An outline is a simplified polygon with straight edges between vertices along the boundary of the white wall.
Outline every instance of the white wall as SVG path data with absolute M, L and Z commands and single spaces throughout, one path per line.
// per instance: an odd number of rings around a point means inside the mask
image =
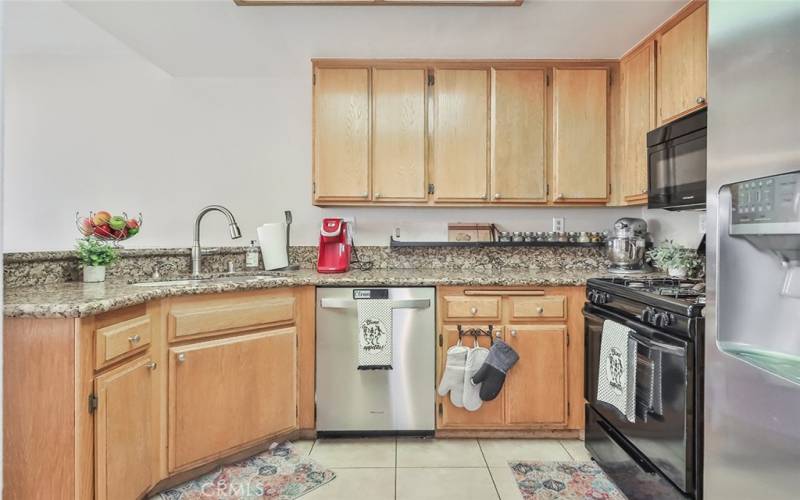
M 387 244 L 392 229 L 399 224 L 407 237 L 417 224 L 429 231 L 453 221 L 492 221 L 514 230 L 549 230 L 553 216 L 565 216 L 568 230 L 606 230 L 617 217 L 638 215 L 639 209 L 524 209 L 520 208 L 476 209 L 393 208 L 323 209 L 311 206 L 311 130 L 310 87 L 307 74 L 276 79 L 256 78 L 172 78 L 134 55 L 95 58 L 39 55 L 7 58 L 6 113 L 7 158 L 4 235 L 6 251 L 54 250 L 70 248 L 78 235 L 73 224 L 75 211 L 99 210 L 144 212 L 143 230 L 128 246 L 190 246 L 194 216 L 205 204 L 220 203 L 232 209 L 248 238 L 254 238 L 257 224 L 282 219 L 285 208 L 293 211 L 295 225 L 293 244 L 316 244 L 318 221 L 325 215 L 356 216 L 359 244 Z M 242 244 L 226 238 L 224 218 L 211 213 L 203 227 L 204 243 L 219 245 Z
M 705 218 L 705 212 L 692 211 L 680 212 L 671 212 L 664 210 L 649 210 L 644 208 L 641 217 L 648 222 L 648 227 L 654 242 L 658 244 L 666 240 L 670 240 L 690 248 L 696 248 L 699 244 L 705 231 L 703 225 Z
M 318 56 L 395 57 L 408 54 L 455 57 L 478 53 L 485 57 L 546 57 L 549 51 L 562 57 L 586 55 L 617 57 L 679 7 L 679 3 L 626 2 L 569 4 L 532 2 L 517 10 L 432 9 L 428 17 L 413 9 L 356 8 L 341 11 L 341 22 L 391 30 L 392 35 L 367 44 L 358 29 L 338 31 L 303 8 L 267 10 L 236 9 L 231 2 L 103 2 L 10 3 L 11 53 L 6 56 L 6 146 L 4 252 L 70 249 L 78 235 L 74 225 L 75 212 L 104 209 L 144 214 L 143 230 L 127 247 L 185 247 L 191 244 L 194 215 L 204 205 L 218 203 L 229 207 L 239 220 L 245 238 L 234 242 L 227 238 L 222 216 L 211 213 L 204 224 L 204 245 L 240 245 L 255 237 L 256 225 L 283 219 L 283 210 L 293 210 L 295 225 L 293 244 L 316 244 L 319 220 L 326 215 L 356 216 L 359 244 L 386 244 L 394 227 L 401 226 L 403 236 L 441 231 L 447 222 L 496 222 L 508 230 L 550 230 L 552 216 L 565 216 L 567 230 L 604 230 L 621 216 L 641 216 L 640 208 L 524 208 L 464 209 L 400 208 L 322 209 L 311 206 L 311 107 L 310 58 Z M 533 25 L 592 26 L 592 36 L 560 38 L 545 30 L 525 30 L 521 18 Z M 277 23 L 299 43 L 274 44 L 264 28 Z M 499 35 L 508 23 L 520 43 L 504 43 Z M 430 39 L 442 41 L 426 49 L 417 42 Z M 388 19 L 405 20 L 401 30 Z M 480 23 L 478 19 L 495 19 L 496 23 Z M 247 72 L 248 63 L 261 69 Z

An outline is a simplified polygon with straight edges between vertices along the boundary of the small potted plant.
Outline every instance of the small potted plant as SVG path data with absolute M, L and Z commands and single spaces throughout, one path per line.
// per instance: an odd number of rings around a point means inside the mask
M 104 282 L 106 267 L 116 261 L 118 257 L 117 249 L 93 237 L 88 237 L 77 241 L 76 252 L 78 259 L 83 266 L 83 282 L 89 283 Z
M 703 261 L 695 250 L 683 246 L 670 241 L 666 241 L 661 245 L 649 251 L 647 255 L 656 267 L 667 272 L 671 277 L 684 278 L 701 268 Z

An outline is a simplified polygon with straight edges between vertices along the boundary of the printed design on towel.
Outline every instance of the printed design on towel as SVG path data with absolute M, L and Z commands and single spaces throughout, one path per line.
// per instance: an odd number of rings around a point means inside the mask
M 387 344 L 387 340 L 388 336 L 386 328 L 380 320 L 373 318 L 368 318 L 361 323 L 360 327 L 363 349 L 369 351 L 379 351 L 385 348 Z
M 606 359 L 606 372 L 610 388 L 618 395 L 622 395 L 625 388 L 623 378 L 625 375 L 625 367 L 623 363 L 622 353 L 616 347 L 612 347 Z

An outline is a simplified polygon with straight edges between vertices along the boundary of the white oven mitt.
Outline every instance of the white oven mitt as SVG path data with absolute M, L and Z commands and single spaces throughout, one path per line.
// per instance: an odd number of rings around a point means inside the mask
M 463 407 L 463 401 L 465 374 L 465 370 L 468 348 L 462 345 L 460 339 L 458 343 L 450 347 L 447 352 L 446 365 L 437 391 L 440 396 L 444 396 L 450 391 L 450 399 L 452 404 L 457 407 Z
M 476 345 L 477 346 L 469 350 L 467 354 L 464 378 L 464 391 L 463 400 L 464 408 L 469 411 L 477 411 L 481 406 L 483 402 L 480 397 L 481 383 L 476 384 L 471 381 L 474 374 L 479 370 L 486 360 L 489 355 L 489 349 Z

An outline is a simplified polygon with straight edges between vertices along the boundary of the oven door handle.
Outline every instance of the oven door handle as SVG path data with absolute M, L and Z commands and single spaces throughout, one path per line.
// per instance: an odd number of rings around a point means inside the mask
M 630 334 L 635 340 L 649 348 L 682 357 L 686 357 L 686 349 L 682 347 L 670 345 L 644 337 L 633 332 Z

